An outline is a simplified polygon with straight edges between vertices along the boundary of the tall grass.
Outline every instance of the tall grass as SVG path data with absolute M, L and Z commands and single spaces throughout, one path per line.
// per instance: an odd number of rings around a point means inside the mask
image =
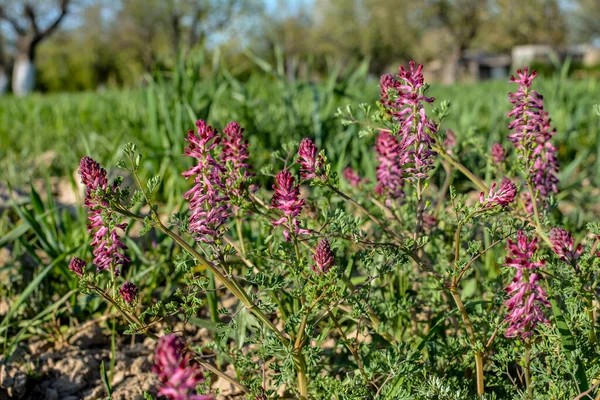
M 125 137 L 133 139 L 149 157 L 145 166 L 169 175 L 171 167 L 181 167 L 182 138 L 196 119 L 202 118 L 217 126 L 224 126 L 228 121 L 237 120 L 249 133 L 255 166 L 259 168 L 269 162 L 269 153 L 283 144 L 310 135 L 337 160 L 347 152 L 370 154 L 364 152 L 365 141 L 351 141 L 356 135 L 355 127 L 345 128 L 332 116 L 337 108 L 360 102 L 374 102 L 378 94 L 377 80 L 366 76 L 366 65 L 358 65 L 349 73 L 341 74 L 341 68 L 333 68 L 327 78 L 319 82 L 303 81 L 290 82 L 279 69 L 256 59 L 264 71 L 251 76 L 244 82 L 237 80 L 222 66 L 199 67 L 196 62 L 181 62 L 175 71 L 148 79 L 147 85 L 142 89 L 91 93 L 36 95 L 25 98 L 0 97 L 0 164 L 4 179 L 21 186 L 32 177 L 72 175 L 81 155 L 92 153 L 107 165 L 114 164 L 119 156 L 115 150 L 123 143 Z M 539 91 L 546 93 L 546 104 L 558 133 L 556 137 L 563 168 L 576 160 L 578 168 L 588 170 L 584 177 L 600 182 L 600 147 L 598 139 L 600 126 L 591 106 L 598 101 L 599 83 L 593 80 L 573 81 L 558 76 L 537 82 Z M 451 115 L 445 125 L 456 132 L 460 141 L 488 147 L 506 135 L 509 83 L 501 81 L 433 87 L 431 93 L 439 100 L 452 100 Z M 174 186 L 167 182 L 165 188 L 168 193 Z

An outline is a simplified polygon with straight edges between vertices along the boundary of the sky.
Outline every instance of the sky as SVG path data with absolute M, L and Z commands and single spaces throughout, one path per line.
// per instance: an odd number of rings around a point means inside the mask
M 283 7 L 287 8 L 291 11 L 296 11 L 300 8 L 307 8 L 311 6 L 314 2 L 314 0 L 262 0 L 264 1 L 269 12 L 276 12 L 280 11 L 280 8 Z

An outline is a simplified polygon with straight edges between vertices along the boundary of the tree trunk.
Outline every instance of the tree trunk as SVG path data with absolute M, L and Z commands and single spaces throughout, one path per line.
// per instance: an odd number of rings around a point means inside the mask
M 5 67 L 0 65 L 0 96 L 4 95 L 6 92 L 8 88 L 8 76 L 6 72 Z
M 13 70 L 12 85 L 13 94 L 17 96 L 24 96 L 30 94 L 33 90 L 35 86 L 35 66 L 34 62 L 35 54 L 35 49 L 41 38 L 36 35 L 27 35 L 19 39 L 17 43 L 17 56 L 16 56 Z
M 448 57 L 444 70 L 443 83 L 446 84 L 453 84 L 459 81 L 463 73 L 463 69 L 464 57 L 466 50 L 465 46 L 457 46 Z
M 6 59 L 4 53 L 4 47 L 3 38 L 0 33 L 0 96 L 4 95 L 8 89 L 9 79 L 8 80 L 7 64 Z
M 13 93 L 17 96 L 24 96 L 29 94 L 33 91 L 35 84 L 35 66 L 33 60 L 25 55 L 18 55 L 15 61 L 13 72 L 12 87 Z

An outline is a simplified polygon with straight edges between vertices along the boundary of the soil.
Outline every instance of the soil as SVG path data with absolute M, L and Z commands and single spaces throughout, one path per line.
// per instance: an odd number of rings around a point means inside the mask
M 73 335 L 67 343 L 55 346 L 43 340 L 30 343 L 26 349 L 21 349 L 7 364 L 0 366 L 0 400 L 7 398 L 31 400 L 76 400 L 83 399 L 87 400 L 104 399 L 108 395 L 100 376 L 100 365 L 103 361 L 108 372 L 110 361 L 110 339 L 96 323 Z M 151 373 L 153 348 L 155 344 L 153 340 L 140 338 L 132 343 L 125 344 L 121 339 L 116 354 L 113 382 L 113 400 L 143 399 L 144 390 L 156 396 L 157 378 Z
M 55 345 L 43 340 L 32 341 L 27 347 L 19 349 L 13 357 L 6 363 L 0 358 L 0 400 L 10 399 L 31 400 L 99 400 L 107 398 L 107 392 L 100 374 L 100 366 L 103 361 L 108 375 L 111 350 L 110 337 L 95 323 L 91 323 L 72 336 L 67 342 Z M 155 341 L 141 336 L 125 336 L 118 339 L 114 371 L 112 382 L 113 387 L 112 400 L 143 400 L 145 390 L 156 398 L 159 381 L 151 371 Z M 241 398 L 233 395 L 234 389 L 225 380 L 217 379 L 211 388 L 221 393 L 215 398 L 220 399 Z

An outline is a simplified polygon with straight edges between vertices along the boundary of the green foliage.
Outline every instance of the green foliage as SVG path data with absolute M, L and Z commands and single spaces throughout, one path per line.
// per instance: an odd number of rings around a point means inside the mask
M 598 373 L 597 324 L 588 316 L 596 301 L 598 223 L 591 184 L 600 180 L 597 116 L 592 113 L 598 83 L 556 77 L 542 82 L 536 89 L 546 94 L 546 108 L 553 117 L 561 166 L 561 191 L 542 220 L 544 230 L 563 225 L 574 232 L 576 243 L 585 243 L 577 268 L 557 258 L 547 245 L 539 252 L 547 264 L 544 285 L 554 301 L 549 325 L 541 325 L 532 343 L 504 338 L 504 289 L 513 276 L 512 268 L 503 268 L 505 240 L 521 228 L 533 236 L 536 230 L 527 214 L 503 208 L 482 209 L 473 183 L 454 170 L 446 182 L 448 166 L 437 160 L 430 181 L 417 189 L 407 183 L 406 198 L 392 203 L 373 194 L 376 159 L 372 147 L 379 125 L 398 130 L 377 105 L 346 106 L 377 97 L 377 82 L 366 79 L 366 68 L 346 75 L 335 69 L 325 82 L 289 81 L 275 66 L 256 58 L 266 73 L 239 82 L 226 68 L 182 61 L 171 76 L 157 74 L 143 90 L 40 96 L 23 99 L 0 99 L 0 133 L 4 141 L 0 154 L 7 178 L 18 185 L 31 178 L 76 180 L 71 177 L 81 155 L 93 155 L 105 166 L 118 165 L 124 177 L 109 176 L 117 186 L 98 194 L 126 218 L 133 217 L 125 235 L 132 261 L 119 279 L 132 280 L 141 289 L 134 304 L 106 304 L 98 297 L 99 287 L 107 297 L 115 281 L 88 269 L 81 281 L 66 268 L 70 255 L 92 260 L 84 210 L 73 214 L 54 201 L 50 188 L 44 196 L 31 185 L 29 197 L 0 214 L 0 247 L 10 249 L 11 259 L 1 270 L 8 277 L 0 293 L 12 302 L 0 325 L 4 355 L 10 357 L 25 340 L 41 333 L 55 341 L 49 320 L 65 325 L 99 315 L 116 306 L 139 319 L 117 325 L 117 332 L 138 335 L 164 325 L 167 331 L 180 323 L 207 328 L 207 341 L 193 345 L 196 353 L 216 355 L 216 364 L 234 364 L 237 378 L 256 396 L 276 396 L 274 388 L 285 387 L 288 396 L 297 395 L 298 370 L 303 361 L 311 398 L 458 399 L 475 397 L 474 362 L 479 352 L 485 352 L 486 399 L 515 398 L 525 391 L 522 354 L 531 345 L 533 386 L 537 398 L 572 398 L 593 385 Z M 262 187 L 249 199 L 231 199 L 237 209 L 228 226 L 227 236 L 210 246 L 190 241 L 189 210 L 181 195 L 193 184 L 180 177 L 191 161 L 183 157 L 185 133 L 199 117 L 220 128 L 233 119 L 245 127 L 255 176 L 252 183 Z M 430 88 L 438 99 L 452 99 L 452 106 L 439 100 L 434 115 L 458 135 L 454 152 L 469 170 L 488 182 L 520 174 L 516 164 L 493 165 L 488 149 L 506 136 L 507 84 L 492 81 L 484 84 Z M 274 174 L 286 167 L 297 176 L 296 145 L 304 136 L 313 138 L 325 161 L 316 178 L 300 187 L 306 203 L 301 224 L 312 232 L 286 240 L 272 222 L 282 215 L 269 205 Z M 314 274 L 314 250 L 322 237 L 328 239 L 336 259 L 327 274 Z M 353 187 L 340 177 L 350 165 L 368 179 Z M 451 298 L 456 289 L 476 335 L 470 339 L 460 310 Z M 235 299 L 223 282 L 235 282 L 248 296 Z M 48 150 L 59 154 L 48 163 L 29 164 Z M 264 315 L 290 340 L 281 340 L 265 322 Z M 435 223 L 422 224 L 423 212 L 435 218 Z M 222 277 L 206 266 L 217 265 Z M 118 151 L 120 142 L 131 142 Z

